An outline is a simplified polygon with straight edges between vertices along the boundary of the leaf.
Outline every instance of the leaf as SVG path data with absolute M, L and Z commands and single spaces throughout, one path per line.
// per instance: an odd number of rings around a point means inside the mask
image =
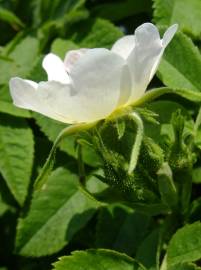
M 158 73 L 157 73 L 159 77 L 165 85 L 173 89 L 178 88 L 183 88 L 195 91 L 201 91 L 201 79 L 200 75 L 201 71 L 201 55 L 197 47 L 193 43 L 190 38 L 185 35 L 181 33 L 177 33 L 165 51 L 163 57 L 159 66 Z
M 173 113 L 179 109 L 186 118 L 190 117 L 189 116 L 188 112 L 183 106 L 176 102 L 167 100 L 159 100 L 149 103 L 151 104 L 147 104 L 146 108 L 147 108 L 158 115 L 157 121 L 161 124 L 160 125 L 156 125 L 152 123 L 146 121 L 144 126 L 145 128 L 145 134 L 150 137 L 154 139 L 155 141 L 160 142 L 161 138 L 161 134 L 162 135 L 171 133 L 168 131 L 172 131 L 172 127 L 167 126 L 168 122 L 169 124 Z
M 188 225 L 186 225 L 182 228 L 178 230 L 172 238 L 169 244 L 167 252 L 167 262 L 169 266 L 174 265 L 176 264 L 195 261 L 201 258 L 201 223 L 199 222 L 195 222 L 195 223 Z
M 0 20 L 10 23 L 12 25 L 17 25 L 14 27 L 18 26 L 22 27 L 26 26 L 24 24 L 14 13 L 7 9 L 0 7 Z
M 140 266 L 140 265 L 131 258 L 123 254 L 110 250 L 98 249 L 97 250 L 93 249 L 95 250 L 79 251 L 74 251 L 71 256 L 65 256 L 60 258 L 58 262 L 54 263 L 54 270 L 78 270 L 83 269 L 92 270 L 96 270 L 100 269 L 101 270 L 105 269 L 112 270 L 145 270 L 145 268 Z
M 154 0 L 154 21 L 159 25 L 171 25 L 175 23 L 178 23 L 181 30 L 187 33 L 188 33 L 196 38 L 200 38 L 201 32 L 201 23 L 200 19 L 201 15 L 201 4 L 200 0 L 190 0 L 192 1 L 186 0 Z
M 57 168 L 48 179 L 44 188 L 34 193 L 30 208 L 26 216 L 20 219 L 18 225 L 16 241 L 16 252 L 25 256 L 32 256 L 36 257 L 50 255 L 60 250 L 71 240 L 75 233 L 81 229 L 85 225 L 95 212 L 100 203 L 94 200 L 79 188 L 77 176 L 62 168 Z
M 201 219 L 201 197 L 198 197 L 198 198 L 192 201 L 190 208 L 188 220 L 190 222 L 194 222 Z
M 136 254 L 136 259 L 149 269 L 151 270 L 152 269 L 154 270 L 156 266 L 157 258 L 157 254 L 159 242 L 159 230 L 157 229 L 155 229 L 146 237 L 139 247 Z
M 33 1 L 34 5 L 34 16 L 35 26 L 37 26 L 46 21 L 53 20 L 51 21 L 57 20 L 61 20 L 61 18 L 67 15 L 70 17 L 72 13 L 84 7 L 85 0 L 69 0 L 64 3 L 62 0 L 35 0 Z
M 14 196 L 18 203 L 22 205 L 26 197 L 30 180 L 32 168 L 34 147 L 33 136 L 31 129 L 27 125 L 23 119 L 15 118 L 9 117 L 11 116 L 0 114 L 0 153 L 1 151 L 0 160 L 0 170 L 11 192 Z
M 62 130 L 68 126 L 68 125 L 46 117 L 37 113 L 33 113 L 33 117 L 35 118 L 36 122 L 39 126 L 42 132 L 47 136 L 50 141 L 54 142 L 58 135 Z M 64 139 L 60 145 L 60 148 L 66 152 L 70 155 L 75 157 L 76 155 L 74 145 L 74 138 L 70 136 L 69 138 Z
M 29 111 L 27 110 L 25 110 L 15 107 L 12 103 L 0 100 L 0 111 L 1 113 L 5 113 L 15 116 L 26 118 L 31 118 L 31 115 Z
M 196 167 L 198 168 L 194 168 L 192 174 L 192 180 L 194 184 L 200 184 L 201 182 L 201 167 Z
M 158 171 L 157 173 L 158 177 L 158 182 L 159 190 L 161 197 L 161 199 L 163 203 L 168 205 L 171 209 L 176 209 L 178 201 L 178 197 L 176 187 L 173 180 L 172 170 L 171 169 L 167 162 L 164 162 L 161 167 Z
M 201 268 L 197 266 L 194 264 L 191 263 L 187 264 L 189 263 L 186 263 L 182 264 L 178 264 L 167 269 L 170 270 L 200 270 Z
M 87 18 L 89 14 L 87 9 L 84 7 L 85 0 L 69 0 L 64 3 L 62 0 L 34 0 L 33 3 L 35 7 L 34 10 L 34 27 L 38 30 L 37 35 L 40 41 L 40 49 L 43 50 L 47 47 L 49 47 L 49 44 L 55 36 L 61 36 L 61 33 L 65 33 L 67 30 L 72 28 L 72 25 Z
M 129 255 L 133 255 L 136 251 L 143 238 L 147 232 L 147 229 L 150 222 L 150 217 L 146 215 L 133 210 L 131 208 L 122 206 L 117 204 L 114 204 L 102 209 L 101 210 L 98 219 L 97 229 L 96 236 L 96 246 L 100 248 L 110 248 L 118 251 L 123 252 Z
M 123 34 L 121 30 L 108 21 L 103 19 L 98 18 L 96 19 L 90 19 L 85 22 L 85 26 L 83 29 L 83 23 L 81 23 L 71 30 L 72 31 L 71 35 L 71 39 L 82 48 L 91 48 L 98 47 L 111 48 L 112 44 L 118 39 L 123 36 Z
M 38 51 L 38 47 L 39 45 L 38 40 L 30 36 L 27 36 L 27 37 L 23 39 L 12 48 L 12 51 L 7 55 L 8 59 L 9 60 L 4 60 L 0 59 L 0 80 L 1 84 L 7 84 L 10 78 L 16 76 L 24 77 L 28 76 L 34 64 L 37 59 Z
M 10 206 L 3 201 L 2 196 L 0 193 L 0 217 L 8 210 L 10 209 Z
M 58 135 L 62 130 L 63 129 L 67 127 L 68 125 L 48 118 L 36 113 L 33 114 L 33 115 L 42 132 L 47 136 L 50 141 L 54 142 Z M 70 156 L 77 157 L 76 149 L 75 148 L 75 137 L 73 136 L 69 136 L 66 138 L 64 138 L 60 144 L 59 148 L 63 151 L 70 155 Z M 83 149 L 83 159 L 88 165 L 96 167 L 100 164 L 99 160 L 97 156 L 94 151 L 90 147 L 84 146 Z
M 149 11 L 151 9 L 149 0 L 139 1 L 140 0 L 135 1 L 131 0 L 122 0 L 124 1 L 119 1 L 115 3 L 108 3 L 96 5 L 92 10 L 92 14 L 95 16 L 104 18 L 115 22 L 131 16 L 136 14 L 143 13 Z
M 55 53 L 57 55 L 62 59 L 64 59 L 66 53 L 70 50 L 74 50 L 79 48 L 75 43 L 70 40 L 65 40 L 60 38 L 56 38 L 58 39 L 55 39 L 51 46 L 51 52 Z

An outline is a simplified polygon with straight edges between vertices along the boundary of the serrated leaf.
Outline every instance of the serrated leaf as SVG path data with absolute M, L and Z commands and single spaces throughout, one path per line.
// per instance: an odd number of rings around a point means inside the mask
M 200 259 L 201 257 L 201 223 L 199 222 L 195 222 L 195 223 L 188 225 L 185 226 L 177 231 L 172 238 L 169 244 L 167 252 L 167 263 L 169 266 L 179 264 L 179 263 L 192 262 Z
M 72 40 L 81 47 L 84 48 L 89 48 L 100 47 L 111 48 L 112 44 L 118 39 L 123 36 L 123 34 L 121 30 L 108 21 L 103 19 L 98 18 L 96 19 L 91 19 L 86 21 L 85 23 L 85 27 L 83 29 L 83 23 L 78 26 L 76 24 L 76 29 L 73 29 L 72 36 Z M 79 30 L 82 29 L 82 31 Z
M 105 269 L 110 270 L 145 270 L 145 268 L 140 266 L 138 263 L 131 258 L 123 254 L 110 250 L 95 249 L 93 250 L 81 251 L 77 251 L 73 252 L 71 256 L 67 256 L 61 257 L 59 261 L 55 263 L 54 264 L 54 270 L 78 270 L 82 269 L 93 270 L 97 270 L 97 269 L 101 270 Z
M 200 75 L 201 71 L 201 55 L 197 47 L 193 43 L 190 38 L 185 35 L 181 33 L 177 33 L 165 51 L 158 70 L 158 75 L 159 77 L 165 85 L 174 89 L 177 88 L 183 88 L 195 91 L 201 92 L 201 79 Z
M 179 24 L 181 30 L 192 35 L 196 38 L 200 38 L 201 32 L 201 23 L 200 19 L 201 15 L 201 4 L 200 0 L 190 0 L 192 1 L 186 0 L 154 0 L 154 21 L 159 25 L 171 25 L 175 23 Z
M 62 168 L 57 168 L 48 179 L 44 188 L 34 193 L 30 208 L 26 216 L 20 219 L 18 225 L 16 241 L 16 252 L 22 255 L 38 257 L 52 254 L 60 250 L 71 240 L 75 233 L 85 225 L 95 212 L 99 204 L 99 203 L 84 193 L 79 187 L 77 176 L 74 175 L 67 170 Z
M 22 205 L 26 197 L 31 175 L 34 148 L 33 135 L 31 130 L 23 119 L 15 118 L 6 115 L 0 114 L 0 153 L 1 151 L 0 160 L 0 170 L 11 192 L 14 196 L 17 201 Z
M 62 59 L 64 59 L 66 53 L 70 50 L 74 50 L 79 48 L 79 46 L 77 46 L 74 42 L 70 40 L 65 40 L 60 38 L 56 38 L 58 39 L 55 39 L 51 46 L 51 52 L 55 53 L 57 55 Z
M 1 84 L 7 84 L 10 78 L 16 76 L 24 77 L 29 75 L 29 73 L 31 70 L 37 58 L 38 53 L 38 49 L 39 43 L 37 39 L 30 36 L 25 37 L 27 38 L 22 39 L 19 43 L 15 45 L 11 52 L 6 56 L 8 56 L 8 60 L 4 60 L 0 59 L 0 80 Z
M 147 232 L 147 229 L 150 222 L 150 217 L 144 214 L 142 214 L 128 207 L 121 206 L 120 204 L 114 204 L 102 209 L 101 210 L 98 217 L 97 231 L 96 234 L 96 246 L 100 248 L 110 248 L 122 252 L 124 252 L 129 255 L 133 255 L 136 251 L 144 236 Z

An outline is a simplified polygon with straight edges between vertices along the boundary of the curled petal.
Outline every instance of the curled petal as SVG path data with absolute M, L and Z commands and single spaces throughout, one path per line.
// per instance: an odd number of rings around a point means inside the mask
M 62 83 L 69 83 L 70 81 L 70 79 L 65 69 L 65 66 L 61 59 L 59 57 L 52 53 L 49 53 L 49 54 L 45 56 L 42 65 L 43 67 L 47 73 L 49 82 L 50 81 L 56 81 Z
M 166 47 L 170 42 L 174 36 L 178 29 L 178 24 L 173 24 L 175 25 L 170 26 L 166 31 L 163 36 L 162 43 L 163 47 L 166 48 Z
M 160 61 L 165 49 L 170 42 L 174 36 L 178 28 L 178 26 L 179 25 L 175 24 L 173 25 L 167 29 L 163 36 L 162 43 L 162 48 L 161 52 L 157 58 L 154 65 L 153 65 L 150 75 L 149 80 L 150 82 L 153 77 L 160 63 Z
M 111 50 L 116 53 L 118 54 L 125 59 L 127 59 L 129 55 L 134 48 L 135 44 L 135 40 L 134 35 L 128 35 L 121 38 L 115 42 Z
M 164 36 L 164 40 L 161 40 L 158 30 L 153 24 L 149 23 L 145 23 L 136 29 L 135 34 L 135 46 L 133 50 L 130 54 L 127 60 L 132 76 L 132 92 L 130 97 L 128 103 L 131 103 L 143 95 L 149 83 L 156 71 L 165 48 L 173 37 L 178 27 L 175 25 L 169 28 L 166 32 Z
M 21 108 L 27 109 L 38 112 L 49 117 L 59 121 L 66 122 L 64 117 L 61 116 L 54 112 L 54 111 L 48 103 L 43 99 L 41 97 L 39 94 L 38 88 L 38 84 L 32 81 L 26 80 L 20 79 L 22 78 L 15 77 L 10 80 L 9 84 L 10 88 L 10 92 L 13 100 L 14 105 Z

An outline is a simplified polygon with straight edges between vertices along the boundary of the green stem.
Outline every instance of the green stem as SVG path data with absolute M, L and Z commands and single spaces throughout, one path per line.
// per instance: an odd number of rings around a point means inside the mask
M 128 174 L 132 174 L 137 164 L 139 154 L 144 132 L 144 128 L 142 120 L 139 115 L 135 112 L 134 112 L 128 116 L 134 121 L 137 126 L 137 131 L 134 144 L 132 149 L 129 166 L 128 170 Z
M 45 183 L 53 167 L 55 158 L 56 150 L 61 141 L 66 137 L 74 134 L 78 132 L 89 128 L 96 124 L 94 123 L 87 124 L 83 123 L 85 124 L 78 124 L 72 125 L 62 130 L 58 136 L 57 137 L 50 152 L 48 157 L 42 169 L 35 182 L 34 187 L 36 189 L 40 189 Z

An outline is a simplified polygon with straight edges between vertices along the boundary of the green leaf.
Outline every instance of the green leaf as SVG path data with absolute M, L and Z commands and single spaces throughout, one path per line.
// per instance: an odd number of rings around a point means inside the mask
M 198 184 L 200 184 L 201 182 L 201 167 L 196 167 L 198 168 L 194 168 L 192 174 L 192 179 L 193 183 Z
M 195 222 L 195 223 L 188 225 L 185 226 L 177 231 L 170 241 L 167 252 L 167 262 L 169 266 L 181 263 L 190 262 L 192 262 L 200 259 L 201 257 L 201 223 L 199 222 Z
M 71 256 L 67 256 L 61 257 L 59 261 L 55 263 L 54 264 L 54 270 L 78 270 L 83 269 L 92 270 L 96 270 L 100 269 L 101 270 L 105 269 L 112 270 L 145 270 L 145 268 L 141 266 L 131 258 L 123 254 L 110 250 L 97 249 L 97 250 L 93 249 L 95 250 L 79 251 L 74 251 Z
M 2 196 L 0 193 L 0 217 L 8 210 L 10 209 L 10 206 L 3 201 Z
M 198 198 L 194 200 L 191 204 L 191 207 L 190 208 L 188 220 L 191 222 L 194 222 L 201 219 L 201 197 L 198 197 Z
M 8 85 L 2 85 L 4 86 L 0 87 L 0 112 L 3 113 L 5 113 L 14 116 L 26 118 L 31 118 L 31 114 L 28 110 L 22 109 L 17 107 L 13 104 L 9 89 Z
M 160 169 L 159 169 L 157 173 L 158 175 L 158 179 L 159 191 L 161 195 L 161 199 L 163 203 L 167 204 L 170 208 L 175 209 L 177 205 L 178 199 L 177 195 L 177 191 L 175 185 L 173 181 L 173 178 L 172 171 L 168 163 L 164 162 Z
M 159 100 L 160 101 L 155 101 L 147 105 L 147 108 L 157 114 L 158 114 L 158 116 L 157 120 L 160 124 L 161 125 L 156 125 L 152 123 L 146 122 L 145 125 L 145 133 L 146 135 L 152 137 L 155 141 L 156 139 L 159 141 L 161 134 L 162 133 L 164 124 L 169 124 L 172 116 L 172 113 L 178 110 L 178 109 L 181 110 L 182 114 L 187 117 L 189 116 L 188 113 L 188 112 L 183 106 L 178 103 L 173 101 Z M 167 130 L 167 125 L 165 128 L 166 132 Z
M 186 0 L 154 0 L 154 21 L 159 25 L 171 25 L 175 23 L 178 23 L 181 30 L 192 35 L 196 38 L 200 38 L 201 32 L 201 23 L 200 19 L 201 15 L 201 4 L 200 0 L 190 0 L 192 1 Z
M 152 270 L 156 269 L 157 258 L 157 254 L 159 243 L 159 231 L 160 230 L 156 229 L 150 233 L 144 240 L 139 247 L 136 254 L 136 259 L 149 269 Z
M 76 25 L 76 29 L 72 29 L 72 35 L 71 39 L 82 48 L 89 48 L 100 47 L 111 48 L 112 44 L 118 39 L 123 36 L 123 34 L 121 30 L 108 21 L 103 19 L 98 18 L 96 19 L 90 19 L 85 22 L 85 26 L 83 29 L 83 23 L 80 23 L 80 25 Z
M 15 26 L 13 25 L 17 25 L 14 27 L 18 26 L 23 27 L 25 26 L 21 20 L 12 12 L 9 10 L 5 9 L 1 7 L 0 8 L 0 20 L 7 22 L 12 25 Z
M 13 118 L 7 115 L 0 114 L 0 153 L 1 151 L 0 160 L 0 170 L 11 192 L 14 196 L 17 201 L 22 205 L 26 197 L 30 180 L 32 168 L 34 147 L 32 131 L 31 130 L 23 119 Z
M 35 26 L 37 26 L 46 21 L 53 20 L 51 21 L 60 20 L 66 15 L 70 17 L 73 16 L 74 12 L 81 10 L 84 6 L 85 0 L 69 0 L 64 3 L 62 0 L 33 0 L 34 6 L 34 18 Z
M 68 125 L 46 117 L 37 113 L 33 113 L 33 117 L 35 118 L 36 122 L 40 128 L 43 133 L 47 136 L 50 141 L 54 142 L 61 131 L 68 126 Z M 75 149 L 74 144 L 74 138 L 71 136 L 63 140 L 60 145 L 60 149 L 64 150 L 66 152 L 70 155 L 74 157 L 76 157 Z
M 75 233 L 81 229 L 85 225 L 95 212 L 99 204 L 99 203 L 90 197 L 80 189 L 77 177 L 64 168 L 57 168 L 48 179 L 44 188 L 34 193 L 30 208 L 26 216 L 20 219 L 18 225 L 16 243 L 16 252 L 25 256 L 32 256 L 36 257 L 50 255 L 60 250 L 71 240 Z
M 200 270 L 201 268 L 195 265 L 196 264 L 189 263 L 186 263 L 182 264 L 178 264 L 174 266 L 169 267 L 168 270 Z
M 201 55 L 197 47 L 193 43 L 190 38 L 185 35 L 181 33 L 177 33 L 165 51 L 158 70 L 158 75 L 159 77 L 165 85 L 171 88 L 183 88 L 195 91 L 201 91 L 201 79 L 200 75 L 201 71 Z
M 136 251 L 143 238 L 147 232 L 148 227 L 150 222 L 150 217 L 144 214 L 142 214 L 128 207 L 121 206 L 121 205 L 116 204 L 108 206 L 107 208 L 101 209 L 98 219 L 97 229 L 96 236 L 96 246 L 100 248 L 110 248 L 118 251 L 123 252 L 129 255 L 133 255 Z
M 144 94 L 144 96 L 136 101 L 136 102 L 132 104 L 133 108 L 144 105 L 156 99 L 157 98 L 166 94 L 172 94 L 186 99 L 192 102 L 199 103 L 201 103 L 201 93 L 197 91 L 191 90 L 184 88 L 175 88 L 163 87 L 159 87 L 161 88 L 156 88 L 149 91 Z
M 38 29 L 37 34 L 40 41 L 40 48 L 43 49 L 47 46 L 48 47 L 51 40 L 56 36 L 61 36 L 61 33 L 65 33 L 67 30 L 72 28 L 72 25 L 87 18 L 89 14 L 87 9 L 84 7 L 85 0 L 69 0 L 64 3 L 62 0 L 33 0 L 35 5 L 34 14 L 34 28 Z
M 0 59 L 0 67 L 1 65 L 0 74 L 0 80 L 1 84 L 7 84 L 10 78 L 16 76 L 24 77 L 28 76 L 34 64 L 37 59 L 38 53 L 38 49 L 39 43 L 37 39 L 30 36 L 27 36 L 27 37 L 23 39 L 12 48 L 12 51 L 7 55 L 5 55 L 9 58 L 6 60 Z
M 36 122 L 39 126 L 42 132 L 47 136 L 50 141 L 54 142 L 58 135 L 62 130 L 68 126 L 68 124 L 64 124 L 60 122 L 51 119 L 43 116 L 39 114 L 34 113 L 33 115 L 36 120 Z M 76 158 L 77 156 L 76 150 L 75 147 L 75 137 L 73 136 L 67 136 L 69 137 L 63 139 L 59 146 L 60 149 L 70 155 Z M 99 159 L 95 153 L 91 148 L 87 146 L 83 146 L 83 158 L 84 162 L 91 166 L 97 167 L 100 163 Z
M 109 20 L 114 21 L 118 21 L 124 19 L 125 17 L 129 17 L 136 14 L 140 13 L 144 13 L 148 11 L 151 9 L 149 0 L 140 1 L 126 0 L 122 0 L 114 3 L 111 2 L 103 4 L 96 5 L 92 10 L 93 15 L 97 16 L 98 17 L 102 17 Z
M 66 51 L 72 50 L 79 49 L 79 48 L 74 42 L 70 40 L 65 40 L 60 38 L 56 38 L 58 39 L 55 39 L 51 46 L 51 52 L 55 53 L 57 55 L 62 59 L 64 59 L 65 55 L 68 52 Z
M 15 116 L 26 118 L 31 118 L 31 115 L 29 111 L 27 110 L 25 110 L 15 107 L 12 103 L 0 100 L 0 111 L 1 113 L 5 113 Z

